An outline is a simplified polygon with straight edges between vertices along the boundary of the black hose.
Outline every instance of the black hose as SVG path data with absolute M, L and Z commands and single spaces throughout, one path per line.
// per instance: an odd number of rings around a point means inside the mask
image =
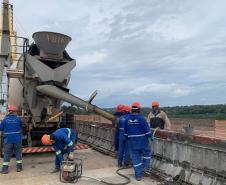
M 125 179 L 126 179 L 126 181 L 122 183 L 112 183 L 102 180 L 100 180 L 100 179 L 88 176 L 81 176 L 89 179 L 95 180 L 104 184 L 109 185 L 126 185 L 130 183 L 131 182 L 130 178 L 125 175 L 121 174 L 120 171 L 126 169 L 130 168 L 128 167 L 124 167 L 120 168 L 116 170 L 116 174 L 117 174 Z M 154 129 L 152 129 L 153 131 L 153 137 L 154 137 L 156 133 L 159 128 L 158 127 Z
M 125 175 L 121 174 L 120 171 L 126 169 L 130 168 L 128 167 L 121 167 L 123 168 L 119 168 L 116 172 L 117 174 L 127 180 L 125 181 L 127 182 L 119 183 L 110 183 L 103 180 L 100 181 L 103 183 L 109 185 L 126 185 L 130 183 L 131 182 L 130 178 Z
M 131 182 L 130 178 L 125 175 L 121 174 L 120 171 L 126 169 L 130 168 L 128 167 L 123 167 L 116 170 L 116 172 L 117 174 L 125 179 L 126 179 L 126 181 L 122 183 L 112 183 L 102 180 L 92 177 L 86 176 L 81 176 L 83 177 L 95 180 L 104 184 L 109 185 L 126 185 L 130 183 Z

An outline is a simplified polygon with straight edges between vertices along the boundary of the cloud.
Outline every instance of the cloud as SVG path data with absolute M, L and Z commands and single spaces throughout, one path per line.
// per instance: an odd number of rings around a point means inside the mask
M 166 95 L 169 96 L 177 97 L 182 96 L 186 96 L 190 94 L 192 90 L 191 87 L 188 86 L 171 83 L 172 84 L 164 84 L 153 83 L 138 87 L 137 87 L 129 93 L 133 94 L 131 95 L 145 94 L 149 93 L 150 94 L 158 94 L 164 96 Z
M 90 1 L 86 0 L 67 1 L 63 0 L 56 1 L 52 0 L 46 1 L 24 0 L 23 3 L 13 0 L 15 14 L 15 18 L 25 29 L 28 35 L 43 29 L 60 32 L 70 35 L 73 39 L 67 49 L 70 55 L 77 60 L 77 67 L 73 70 L 70 84 L 71 92 L 87 98 L 92 91 L 96 89 L 100 92 L 95 101 L 97 105 L 108 107 L 113 106 L 120 102 L 128 104 L 138 99 L 142 104 L 147 105 L 154 99 L 158 99 L 162 105 L 180 105 L 226 103 L 226 88 L 225 84 L 226 80 L 225 70 L 226 66 L 226 27 L 224 23 L 226 18 L 225 8 L 226 0 L 219 0 L 215 2 L 211 0 L 148 0 L 130 0 L 126 1 L 114 0 L 105 1 L 99 0 Z M 15 21 L 20 35 L 25 33 Z M 27 8 L 24 12 L 24 4 Z
M 81 56 L 77 59 L 79 62 L 79 63 L 78 67 L 80 68 L 84 68 L 88 66 L 89 65 L 93 65 L 102 61 L 103 61 L 106 56 L 106 53 L 102 52 L 93 52 L 95 53 L 86 54 Z

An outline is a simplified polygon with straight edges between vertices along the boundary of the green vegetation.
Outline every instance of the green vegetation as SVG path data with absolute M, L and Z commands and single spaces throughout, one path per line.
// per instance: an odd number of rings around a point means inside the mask
M 184 118 L 203 119 L 226 119 L 226 105 L 222 104 L 218 104 L 220 105 L 202 105 L 184 106 L 166 107 L 161 108 L 161 110 L 165 111 L 168 115 L 169 117 L 180 118 Z M 148 108 L 144 108 L 143 113 L 145 115 L 147 115 L 150 110 L 152 109 Z
M 165 111 L 168 115 L 169 117 L 180 118 L 185 118 L 204 119 L 226 119 L 226 104 L 221 104 L 217 105 L 202 105 L 184 106 L 166 107 L 162 107 L 161 110 Z M 90 112 L 88 113 L 83 109 L 79 109 L 75 107 L 71 107 L 67 112 L 67 113 L 78 114 L 90 114 Z M 145 108 L 142 108 L 142 114 L 146 116 L 148 115 L 151 110 L 151 108 Z M 113 113 L 116 111 L 116 108 L 107 108 L 106 111 Z M 62 109 L 64 110 L 68 107 L 64 106 L 63 107 Z

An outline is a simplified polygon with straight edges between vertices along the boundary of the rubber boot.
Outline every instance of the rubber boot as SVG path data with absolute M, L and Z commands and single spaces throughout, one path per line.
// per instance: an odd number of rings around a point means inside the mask
M 129 164 L 128 163 L 124 163 L 123 166 L 123 167 L 128 168 L 129 166 Z
M 142 177 L 136 177 L 134 178 L 138 181 L 141 181 L 142 179 Z
M 1 173 L 4 174 L 8 174 L 8 165 L 4 165 L 3 164 Z
M 20 172 L 23 170 L 22 165 L 22 163 L 18 163 L 16 166 L 17 170 L 15 171 Z
M 148 169 L 144 169 L 142 174 L 143 174 L 144 177 L 146 177 L 150 176 L 150 173 L 151 169 L 150 168 Z
M 122 166 L 122 162 L 118 162 L 118 168 L 121 168 Z

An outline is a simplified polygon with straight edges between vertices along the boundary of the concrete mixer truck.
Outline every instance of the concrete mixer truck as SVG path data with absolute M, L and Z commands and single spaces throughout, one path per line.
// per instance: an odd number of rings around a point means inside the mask
M 70 74 L 72 70 L 76 65 L 75 59 L 71 58 L 65 49 L 68 44 L 71 40 L 69 36 L 59 33 L 42 31 L 34 33 L 32 37 L 34 41 L 29 45 L 28 39 L 22 37 L 18 37 L 13 30 L 12 11 L 12 5 L 9 4 L 8 0 L 4 0 L 2 8 L 3 24 L 2 23 L 0 66 L 1 77 L 3 76 L 5 68 L 7 74 L 8 80 L 7 97 L 6 101 L 1 101 L 9 105 L 15 105 L 20 108 L 19 114 L 23 120 L 24 128 L 23 135 L 24 141 L 24 145 L 31 146 L 38 146 L 41 136 L 46 133 L 50 133 L 58 127 L 60 121 L 59 117 L 62 113 L 61 108 L 63 102 L 67 102 L 72 105 L 75 105 L 103 116 L 108 119 L 112 120 L 116 119 L 113 115 L 99 108 L 91 103 L 96 94 L 95 92 L 87 102 L 69 93 L 68 85 L 70 78 Z M 17 45 L 12 42 L 13 37 L 15 40 L 22 39 L 22 52 L 18 53 Z M 20 57 L 13 57 L 15 53 Z

